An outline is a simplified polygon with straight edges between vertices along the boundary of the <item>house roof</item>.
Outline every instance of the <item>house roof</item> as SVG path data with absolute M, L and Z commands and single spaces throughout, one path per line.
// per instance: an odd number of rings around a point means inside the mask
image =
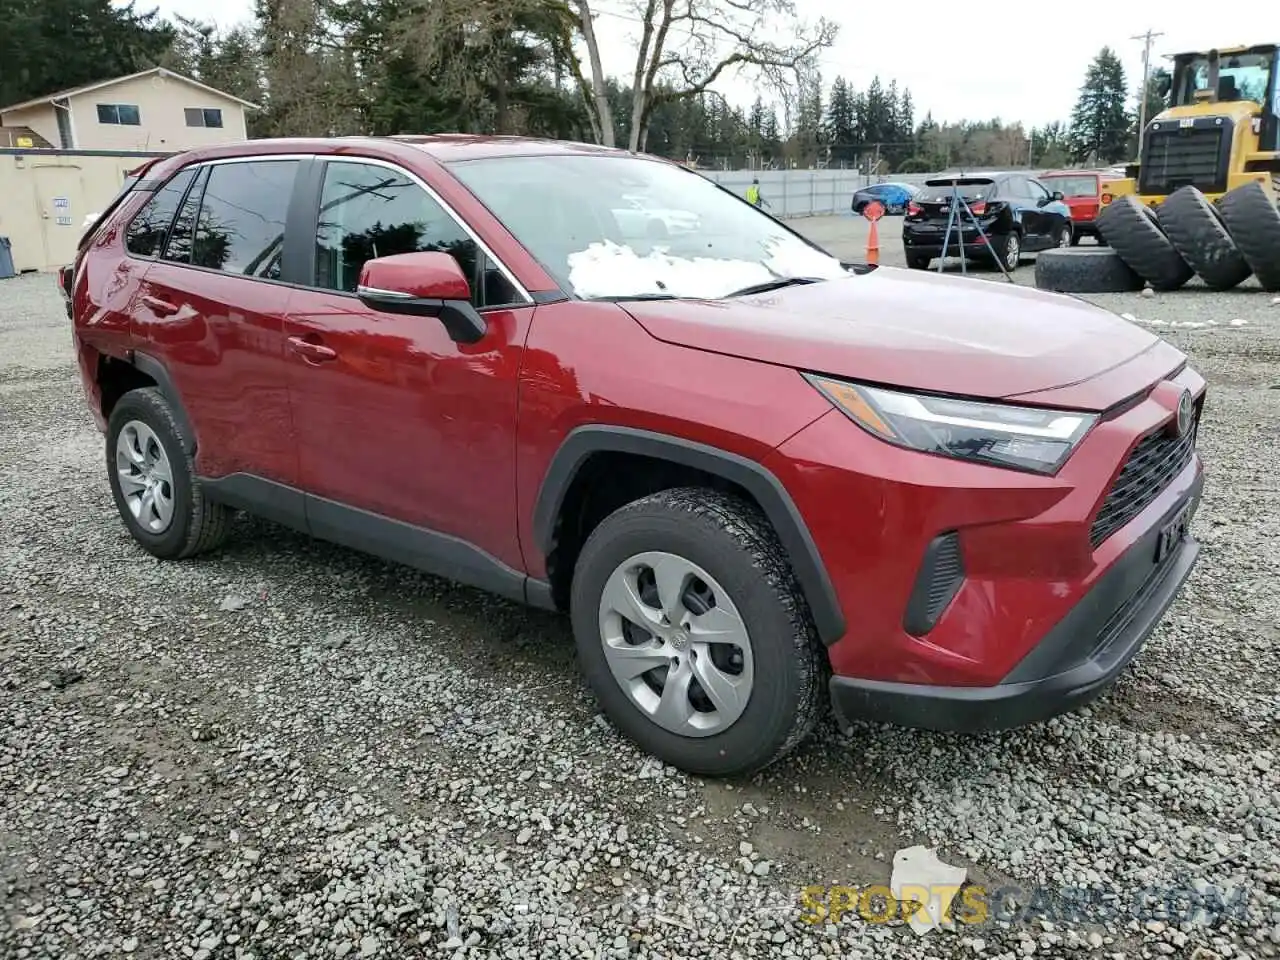
M 0 107 L 0 112 L 13 111 L 64 99 L 151 75 L 173 79 L 190 85 L 253 109 L 260 109 L 259 105 L 227 93 L 165 68 L 156 67 L 129 75 L 109 79 L 89 84 L 57 91 L 24 102 Z
M 0 125 L 0 146 L 11 149 L 26 146 L 43 149 L 52 148 L 52 144 L 29 127 L 23 126 L 9 127 Z M 30 144 L 19 144 L 22 139 L 30 140 Z

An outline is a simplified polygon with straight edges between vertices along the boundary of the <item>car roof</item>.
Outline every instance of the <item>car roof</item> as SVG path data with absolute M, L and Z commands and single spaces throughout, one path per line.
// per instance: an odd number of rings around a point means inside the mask
M 1010 172 L 1000 171 L 955 171 L 937 175 L 926 180 L 926 185 L 947 185 L 955 181 L 959 182 L 993 180 L 1011 175 Z M 1025 172 L 1017 172 L 1025 176 Z
M 1041 177 L 1072 176 L 1105 176 L 1104 172 L 1096 169 L 1064 169 L 1050 171 L 1040 174 Z
M 404 135 L 389 137 L 264 138 L 197 148 L 180 153 L 184 163 L 231 157 L 265 156 L 295 153 L 338 155 L 362 149 L 382 153 L 420 150 L 442 164 L 484 158 L 523 156 L 604 156 L 633 157 L 659 162 L 669 162 L 653 156 L 633 153 L 627 150 L 571 141 L 509 136 L 484 136 L 465 134 L 436 134 L 432 135 Z

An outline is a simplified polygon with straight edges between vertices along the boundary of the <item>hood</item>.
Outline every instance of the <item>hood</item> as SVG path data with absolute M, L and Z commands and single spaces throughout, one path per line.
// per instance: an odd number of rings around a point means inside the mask
M 669 343 L 853 379 L 978 398 L 1001 399 L 1076 384 L 1123 365 L 1164 342 L 1147 330 L 1082 300 L 1004 283 L 881 267 L 868 273 L 731 300 L 626 301 L 623 305 L 653 337 Z M 1107 382 L 1129 392 L 1099 402 L 1100 408 L 1125 398 L 1148 384 L 1126 384 L 1112 376 Z M 1151 364 L 1137 364 L 1148 377 Z

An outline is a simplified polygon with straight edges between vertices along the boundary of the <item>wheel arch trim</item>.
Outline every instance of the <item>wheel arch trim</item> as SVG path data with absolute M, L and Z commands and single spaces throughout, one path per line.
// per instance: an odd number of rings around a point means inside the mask
M 845 635 L 846 621 L 819 550 L 797 506 L 777 477 L 760 463 L 713 446 L 675 436 L 628 427 L 592 424 L 577 427 L 566 436 L 550 462 L 535 501 L 532 526 L 535 543 L 545 556 L 553 550 L 556 522 L 567 494 L 578 473 L 591 456 L 598 453 L 618 453 L 644 456 L 698 469 L 731 482 L 745 490 L 754 498 L 776 531 L 812 613 L 820 637 L 828 647 Z
M 135 368 L 151 377 L 156 383 L 159 390 L 172 407 L 173 416 L 182 433 L 181 440 L 184 451 L 188 456 L 194 456 L 197 444 L 193 425 L 182 402 L 178 391 L 167 369 L 159 359 L 138 351 L 130 351 L 127 355 L 127 359 Z

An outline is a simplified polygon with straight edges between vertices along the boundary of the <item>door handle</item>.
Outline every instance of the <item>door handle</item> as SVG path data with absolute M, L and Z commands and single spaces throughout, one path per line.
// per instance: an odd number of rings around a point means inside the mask
M 172 303 L 151 295 L 142 295 L 141 302 L 157 315 L 164 316 L 170 316 L 175 314 L 179 311 L 180 307 Z
M 293 351 L 312 363 L 317 363 L 334 360 L 338 357 L 336 351 L 322 344 L 310 341 L 302 337 L 293 336 L 287 339 Z

